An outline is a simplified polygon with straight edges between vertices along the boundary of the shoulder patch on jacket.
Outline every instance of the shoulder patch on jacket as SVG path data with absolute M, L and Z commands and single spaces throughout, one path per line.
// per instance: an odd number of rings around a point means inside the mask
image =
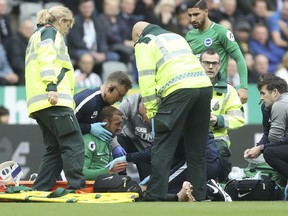
M 44 31 L 42 32 L 41 37 L 41 41 L 48 39 L 52 39 L 54 42 L 56 37 L 57 31 L 52 27 L 46 27 Z

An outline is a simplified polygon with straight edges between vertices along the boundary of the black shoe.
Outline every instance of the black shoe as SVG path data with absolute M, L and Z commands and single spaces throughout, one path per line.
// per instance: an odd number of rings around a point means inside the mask
M 232 202 L 232 200 L 230 196 L 224 191 L 220 184 L 215 181 L 214 179 L 211 179 L 207 181 L 207 197 L 212 201 L 219 201 Z

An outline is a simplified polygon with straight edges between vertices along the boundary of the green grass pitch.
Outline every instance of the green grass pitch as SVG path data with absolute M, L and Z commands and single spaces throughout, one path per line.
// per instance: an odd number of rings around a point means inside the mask
M 288 202 L 280 201 L 268 202 L 270 201 L 262 202 L 249 201 L 241 202 L 233 202 L 229 203 L 221 202 L 204 202 L 188 203 L 166 202 L 151 202 L 147 203 L 142 202 L 114 204 L 88 204 L 66 203 L 0 203 L 0 208 L 1 216 L 70 216 L 145 216 L 165 216 L 169 215 L 178 216 L 243 216 L 288 216 Z

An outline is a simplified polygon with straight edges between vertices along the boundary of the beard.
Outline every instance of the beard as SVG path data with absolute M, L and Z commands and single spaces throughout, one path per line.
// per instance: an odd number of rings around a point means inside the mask
M 198 22 L 193 22 L 191 23 L 193 27 L 194 28 L 198 29 L 202 29 L 205 23 L 206 19 L 204 16 L 203 19 Z

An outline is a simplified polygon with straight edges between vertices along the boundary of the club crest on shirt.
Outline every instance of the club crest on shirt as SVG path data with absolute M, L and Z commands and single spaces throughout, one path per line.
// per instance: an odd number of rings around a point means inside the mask
M 212 45 L 213 41 L 211 38 L 207 38 L 204 40 L 204 44 L 206 47 L 210 47 Z
M 93 119 L 97 117 L 98 115 L 98 111 L 94 111 L 91 117 L 91 119 Z
M 210 107 L 211 105 L 211 110 L 216 111 L 220 108 L 219 104 L 219 100 L 217 99 L 213 99 L 212 98 L 211 103 Z
M 88 145 L 89 150 L 91 151 L 95 151 L 96 147 L 96 146 L 95 142 L 91 141 Z
M 227 38 L 231 41 L 235 41 L 235 40 L 234 36 L 232 32 L 228 30 L 226 34 Z

